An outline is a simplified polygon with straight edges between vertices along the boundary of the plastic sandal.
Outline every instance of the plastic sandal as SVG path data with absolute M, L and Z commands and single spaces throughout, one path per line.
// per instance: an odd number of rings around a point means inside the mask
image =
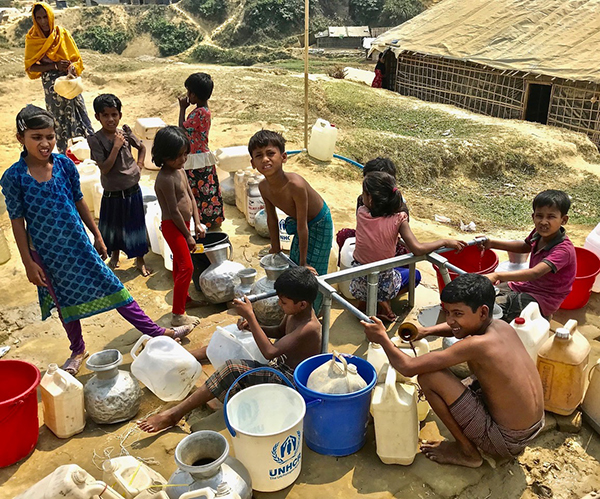
M 181 339 L 189 335 L 198 324 L 190 324 L 186 325 L 178 326 L 170 328 L 174 331 L 173 339 L 178 340 L 176 339 Z
M 62 368 L 63 370 L 72 375 L 75 376 L 77 375 L 81 367 L 83 362 L 90 354 L 86 351 L 83 355 L 76 357 L 69 357 L 63 365 Z

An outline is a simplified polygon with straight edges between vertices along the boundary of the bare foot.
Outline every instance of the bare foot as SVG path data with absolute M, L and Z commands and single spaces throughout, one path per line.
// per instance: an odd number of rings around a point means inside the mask
M 224 404 L 219 400 L 215 398 L 207 402 L 206 405 L 208 408 L 215 412 L 224 408 Z
M 473 452 L 467 452 L 460 447 L 458 443 L 447 441 L 440 441 L 442 442 L 421 443 L 421 452 L 429 459 L 440 464 L 450 464 L 474 468 L 480 467 L 484 461 L 478 451 L 474 448 Z
M 171 326 L 194 325 L 200 324 L 200 318 L 195 316 L 191 316 L 186 314 L 172 314 Z
M 151 268 L 147 266 L 143 258 L 137 258 L 136 261 L 136 266 L 138 270 L 143 277 L 146 277 L 150 275 L 154 272 Z
M 211 305 L 207 302 L 202 300 L 195 300 L 190 298 L 186 303 L 185 307 L 187 308 L 185 309 L 192 308 L 197 308 L 206 306 Z
M 151 433 L 157 432 L 162 430 L 176 425 L 180 418 L 178 418 L 168 410 L 136 422 L 140 429 L 146 432 Z
M 208 346 L 204 346 L 193 350 L 190 350 L 190 352 L 198 362 L 200 362 L 208 360 L 207 353 L 206 355 L 207 347 Z
M 119 267 L 119 255 L 118 252 L 116 256 L 113 254 L 107 265 L 108 265 L 109 268 L 113 270 L 118 267 Z

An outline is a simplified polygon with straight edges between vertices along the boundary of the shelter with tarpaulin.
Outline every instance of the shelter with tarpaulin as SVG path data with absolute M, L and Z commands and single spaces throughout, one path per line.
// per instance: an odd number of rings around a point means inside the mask
M 393 63 L 391 88 L 403 95 L 416 97 L 423 100 L 450 104 L 483 114 L 504 118 L 521 119 L 570 129 L 588 134 L 593 142 L 600 146 L 600 65 L 597 60 L 600 49 L 600 0 L 444 0 L 407 22 L 381 35 L 373 41 L 371 51 L 382 52 L 388 50 Z
M 368 26 L 341 26 L 339 27 L 328 27 L 328 29 L 315 34 L 317 48 L 330 49 L 362 49 L 363 45 L 362 42 L 363 38 L 371 36 L 370 30 Z

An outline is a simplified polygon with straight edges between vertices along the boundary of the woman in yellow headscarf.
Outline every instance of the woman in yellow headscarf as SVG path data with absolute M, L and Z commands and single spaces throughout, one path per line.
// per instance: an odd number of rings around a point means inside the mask
M 85 103 L 81 94 L 72 99 L 67 99 L 57 94 L 54 89 L 54 83 L 59 76 L 70 75 L 74 77 L 79 76 L 83 70 L 82 59 L 76 44 L 68 30 L 54 25 L 54 12 L 48 4 L 42 2 L 34 3 L 32 11 L 33 25 L 26 36 L 25 45 L 25 69 L 30 79 L 42 78 L 45 95 L 46 108 L 54 117 L 57 123 L 56 132 L 57 146 L 60 152 L 64 154 L 67 148 L 67 141 L 71 138 L 78 136 L 86 136 L 94 132 L 85 107 Z

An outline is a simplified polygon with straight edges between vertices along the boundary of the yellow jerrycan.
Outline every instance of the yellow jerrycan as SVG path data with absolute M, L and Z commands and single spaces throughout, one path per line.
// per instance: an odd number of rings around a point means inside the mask
M 588 376 L 590 381 L 582 406 L 583 413 L 585 418 L 588 422 L 595 430 L 596 432 L 600 433 L 600 359 L 590 370 Z
M 582 401 L 584 395 L 586 380 L 586 371 L 588 366 L 590 350 L 590 344 L 584 336 L 577 331 L 577 321 L 572 319 L 567 322 L 563 328 L 558 328 L 555 335 L 547 340 L 538 351 L 537 366 L 542 382 L 544 394 L 544 404 L 545 410 L 561 415 L 571 415 Z
M 388 365 L 385 379 L 385 383 L 379 384 L 374 388 L 371 409 L 374 419 L 377 454 L 384 464 L 390 464 L 411 465 L 418 450 L 419 419 L 417 409 L 417 388 L 415 384 L 396 383 L 396 371 Z

